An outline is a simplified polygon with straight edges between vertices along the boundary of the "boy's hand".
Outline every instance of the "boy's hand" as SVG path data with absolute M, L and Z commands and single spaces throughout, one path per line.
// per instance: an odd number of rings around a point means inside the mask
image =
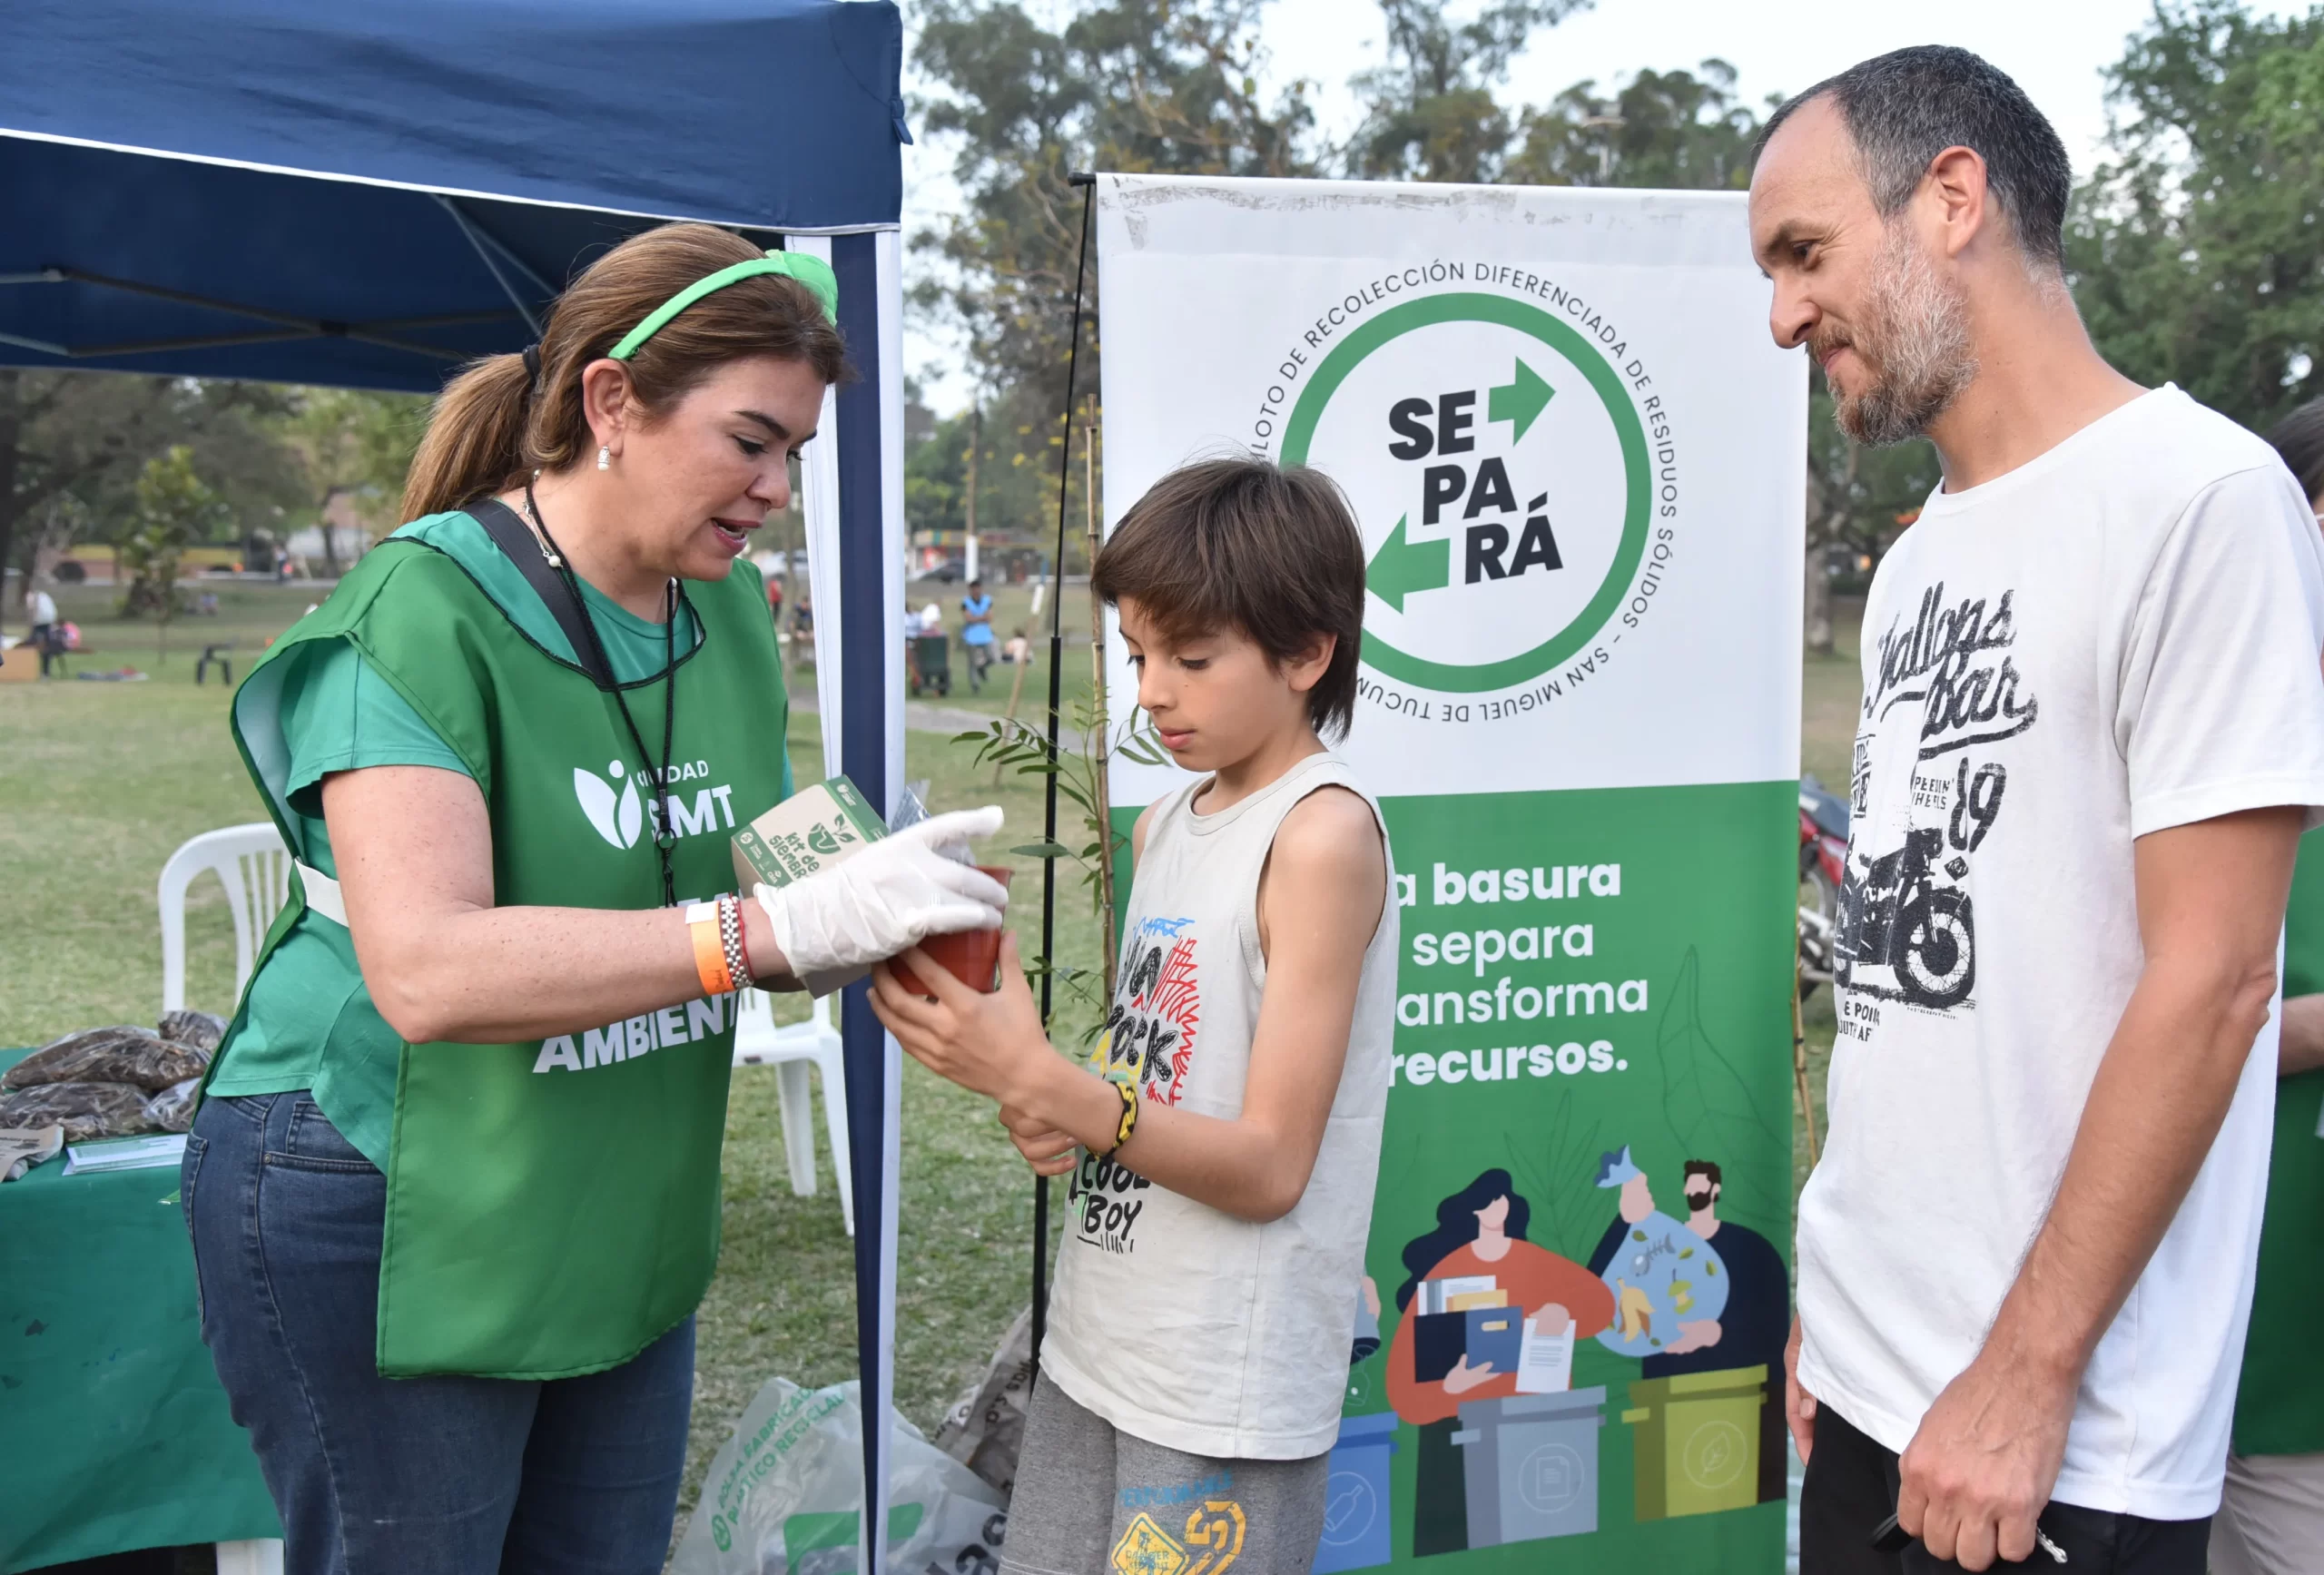
M 1057 1130 L 1043 1119 L 1004 1105 L 1000 1111 L 1000 1122 L 1009 1130 L 1013 1143 L 1038 1176 L 1054 1176 L 1068 1173 L 1078 1164 L 1079 1141 L 1068 1134 Z
M 970 989 L 915 946 L 901 955 L 934 999 L 908 991 L 897 979 L 889 961 L 873 966 L 872 1000 L 875 1013 L 910 1055 L 941 1077 L 1008 1107 L 1027 1107 L 1040 1077 L 1059 1060 L 1041 1030 L 1038 1010 L 1026 983 L 1014 935 L 1005 930 L 1000 944 L 1000 988 L 990 995 Z

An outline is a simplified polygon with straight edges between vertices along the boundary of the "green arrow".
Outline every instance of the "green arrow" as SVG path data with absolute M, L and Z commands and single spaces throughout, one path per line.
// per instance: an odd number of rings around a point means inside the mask
M 1488 421 L 1508 420 L 1513 423 L 1512 444 L 1521 440 L 1530 427 L 1551 399 L 1555 390 L 1521 360 L 1517 359 L 1512 382 L 1488 389 Z
M 1401 614 L 1405 597 L 1416 592 L 1444 587 L 1450 584 L 1450 540 L 1407 542 L 1405 535 L 1406 517 L 1400 518 L 1367 568 L 1367 587 Z

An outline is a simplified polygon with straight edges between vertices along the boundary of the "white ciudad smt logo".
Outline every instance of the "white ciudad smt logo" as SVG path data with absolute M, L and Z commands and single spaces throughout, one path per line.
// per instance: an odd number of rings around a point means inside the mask
M 606 775 L 621 789 L 617 799 L 615 787 L 588 769 L 576 767 L 574 772 L 574 786 L 578 805 L 598 834 L 615 849 L 628 849 L 637 842 L 644 822 L 644 812 L 635 782 L 631 781 L 622 761 L 610 762 Z

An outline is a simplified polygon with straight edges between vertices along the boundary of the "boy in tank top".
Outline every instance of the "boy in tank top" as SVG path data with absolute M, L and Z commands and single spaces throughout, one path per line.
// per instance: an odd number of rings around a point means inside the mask
M 1000 992 L 980 996 L 907 951 L 932 999 L 905 992 L 886 964 L 875 970 L 874 1007 L 908 1052 L 945 1078 L 994 1098 L 1018 1147 L 1041 1174 L 1070 1174 L 1065 1239 L 1023 1444 L 1003 1565 L 1004 1575 L 1092 1575 L 1108 1570 L 1306 1571 L 1315 1554 L 1359 1299 L 1387 1088 L 1397 940 L 1386 837 L 1378 806 L 1324 741 L 1344 734 L 1353 711 L 1364 589 L 1364 544 L 1344 497 L 1321 473 L 1240 458 L 1194 464 L 1162 478 L 1124 517 L 1096 560 L 1093 586 L 1118 610 L 1142 707 L 1177 764 L 1201 775 L 1145 810 L 1131 836 L 1135 869 L 1107 1034 L 1085 1068 L 1050 1046 L 1005 931 Z

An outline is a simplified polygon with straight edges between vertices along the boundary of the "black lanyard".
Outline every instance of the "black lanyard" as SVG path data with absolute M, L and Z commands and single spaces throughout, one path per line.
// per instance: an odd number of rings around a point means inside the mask
M 562 588 L 577 620 L 558 618 L 569 635 L 576 621 L 587 640 L 587 652 L 576 648 L 576 656 L 613 695 L 642 763 L 650 758 L 618 681 L 613 674 L 608 656 L 566 556 L 553 539 L 540 513 L 529 477 L 524 486 L 527 509 L 547 564 L 556 571 L 554 583 Z M 669 806 L 669 788 L 675 731 L 675 623 L 681 602 L 676 579 L 670 579 L 665 593 L 665 732 L 658 772 L 655 774 L 655 835 L 665 906 L 677 905 L 673 860 L 675 840 Z

